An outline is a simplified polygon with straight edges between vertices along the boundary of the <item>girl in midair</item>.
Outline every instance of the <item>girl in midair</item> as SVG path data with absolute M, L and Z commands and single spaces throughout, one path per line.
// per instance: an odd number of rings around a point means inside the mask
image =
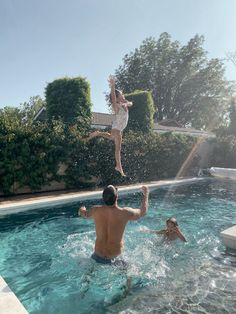
M 89 139 L 97 137 L 101 137 L 109 139 L 114 141 L 115 145 L 115 158 L 116 164 L 115 169 L 123 176 L 125 176 L 122 166 L 121 161 L 121 154 L 122 132 L 126 127 L 128 122 L 129 114 L 129 107 L 133 106 L 132 102 L 127 101 L 123 93 L 115 88 L 115 77 L 110 76 L 108 81 L 110 86 L 111 90 L 110 96 L 112 105 L 112 109 L 114 113 L 114 120 L 113 120 L 111 132 L 103 132 L 97 131 L 93 132 L 89 135 Z

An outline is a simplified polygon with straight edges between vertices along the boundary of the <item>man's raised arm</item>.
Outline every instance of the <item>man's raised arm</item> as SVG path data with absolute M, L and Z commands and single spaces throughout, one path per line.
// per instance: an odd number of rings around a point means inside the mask
M 93 207 L 89 210 L 87 210 L 85 206 L 82 206 L 78 211 L 78 215 L 84 218 L 93 218 L 93 216 L 95 212 L 96 208 L 94 207 Z
M 133 208 L 128 209 L 128 215 L 129 215 L 128 219 L 131 220 L 136 220 L 142 217 L 147 213 L 148 209 L 149 194 L 149 190 L 147 186 L 142 186 L 143 195 L 143 199 L 141 209 L 131 209 Z

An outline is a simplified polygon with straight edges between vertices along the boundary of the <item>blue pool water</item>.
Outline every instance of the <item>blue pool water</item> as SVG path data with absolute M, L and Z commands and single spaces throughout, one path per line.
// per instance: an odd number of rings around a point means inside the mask
M 90 258 L 93 248 L 95 236 L 93 222 L 77 217 L 77 209 L 81 204 L 74 204 L 66 207 L 45 209 L 37 212 L 27 212 L 0 218 L 0 273 L 30 313 L 55 313 L 60 314 L 99 313 L 236 313 L 236 253 L 226 250 L 220 237 L 220 232 L 236 223 L 236 183 L 231 181 L 208 180 L 196 184 L 159 189 L 151 193 L 149 214 L 139 221 L 130 222 L 126 230 L 124 256 L 129 264 L 127 272 L 115 267 L 97 264 Z M 178 241 L 170 245 L 163 243 L 160 236 L 143 232 L 147 229 L 161 229 L 165 227 L 165 219 L 175 215 L 183 232 L 188 240 L 186 244 Z M 141 203 L 141 193 L 120 199 L 120 205 L 136 207 Z M 132 282 L 128 289 L 127 277 Z

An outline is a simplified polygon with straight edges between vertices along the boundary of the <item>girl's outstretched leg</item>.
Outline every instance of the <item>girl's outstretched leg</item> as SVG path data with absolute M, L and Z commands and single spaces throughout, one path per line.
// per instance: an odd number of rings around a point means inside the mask
M 116 133 L 114 141 L 115 143 L 115 155 L 116 165 L 115 170 L 119 171 L 122 176 L 127 176 L 124 173 L 121 163 L 121 149 L 122 137 L 121 133 L 117 134 Z
M 106 132 L 95 131 L 91 133 L 90 134 L 88 138 L 88 140 L 89 140 L 96 137 L 101 137 L 106 138 L 112 140 L 113 138 L 110 133 Z

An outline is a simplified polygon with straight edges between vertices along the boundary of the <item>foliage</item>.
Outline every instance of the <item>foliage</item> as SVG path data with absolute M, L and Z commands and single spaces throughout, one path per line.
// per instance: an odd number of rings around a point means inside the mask
M 152 130 L 153 128 L 153 124 L 154 106 L 152 97 L 150 92 L 146 91 L 134 91 L 136 92 L 126 95 L 125 95 L 127 100 L 133 102 L 133 106 L 129 108 L 129 120 L 127 128 L 128 129 L 136 131 L 148 132 Z
M 0 190 L 7 194 L 14 193 L 15 184 L 17 183 L 17 187 L 30 187 L 32 191 L 39 190 L 43 186 L 54 180 L 59 180 L 60 178 L 57 174 L 59 162 L 64 160 L 66 155 L 66 150 L 63 146 L 64 130 L 64 125 L 58 121 L 54 122 L 50 127 L 46 124 L 35 124 L 31 125 L 19 123 L 9 124 L 9 121 L 0 115 Z
M 78 179 L 86 173 L 88 181 L 93 177 L 98 178 L 97 184 L 103 185 L 110 184 L 120 184 L 130 182 L 141 182 L 149 180 L 157 180 L 157 179 L 173 177 L 177 174 L 183 162 L 184 162 L 196 140 L 195 138 L 179 135 L 173 135 L 169 133 L 160 135 L 153 133 L 148 133 L 134 132 L 130 131 L 125 135 L 122 147 L 122 163 L 128 178 L 122 178 L 114 168 L 115 163 L 114 156 L 114 146 L 113 142 L 99 138 L 92 140 L 86 144 L 82 143 L 77 143 L 77 147 L 74 146 L 74 153 L 67 171 L 67 176 L 70 172 L 71 183 L 77 181 L 78 186 L 81 186 L 81 180 Z
M 46 107 L 46 102 L 39 96 L 33 96 L 35 97 L 30 97 L 29 101 L 27 102 L 22 103 L 20 108 L 23 115 L 23 119 L 24 123 L 30 124 L 28 123 L 33 123 L 33 120 L 36 115 L 42 107 Z
M 236 136 L 234 135 L 226 135 L 222 136 L 218 136 L 216 140 L 215 141 L 214 149 L 212 153 L 211 160 L 211 166 L 227 168 L 236 168 Z
M 147 38 L 135 51 L 125 55 L 123 59 L 123 64 L 116 70 L 117 83 L 117 87 L 128 93 L 138 90 L 151 90 L 156 109 L 156 116 L 159 121 L 165 118 L 174 119 L 185 125 L 190 125 L 197 128 L 212 128 L 218 123 L 224 113 L 228 98 L 231 94 L 234 85 L 224 79 L 224 69 L 222 61 L 218 59 L 207 60 L 206 52 L 203 48 L 204 37 L 196 35 L 187 44 L 182 46 L 178 41 L 172 41 L 169 33 L 162 33 L 157 41 L 155 38 Z
M 232 97 L 231 102 L 229 110 L 229 117 L 230 121 L 229 128 L 229 133 L 235 135 L 236 135 L 236 98 L 233 98 Z
M 194 138 L 177 135 L 167 134 L 159 135 L 151 132 L 147 133 L 137 132 L 127 132 L 124 137 L 122 148 L 122 162 L 127 175 L 131 179 L 122 178 L 114 168 L 115 164 L 114 155 L 114 142 L 100 138 L 94 139 L 88 142 L 83 140 L 80 132 L 76 126 L 67 127 L 63 122 L 59 120 L 51 121 L 51 123 L 26 124 L 18 123 L 10 123 L 0 114 L 0 190 L 7 194 L 15 192 L 15 188 L 28 186 L 33 191 L 39 191 L 44 186 L 55 180 L 58 181 L 63 180 L 68 188 L 78 188 L 97 185 L 114 184 L 121 184 L 129 182 L 141 182 L 147 180 L 155 180 L 163 178 L 174 177 L 185 160 L 195 141 Z M 58 171 L 60 163 L 64 163 L 67 167 L 65 174 L 59 176 Z
M 15 128 L 16 127 L 20 127 L 20 126 L 23 122 L 24 117 L 24 113 L 19 109 L 21 108 L 9 107 L 5 107 L 2 109 L 0 109 L 0 132 L 6 133 L 7 131 Z
M 0 110 L 0 116 L 1 126 L 12 127 L 20 126 L 22 124 L 31 124 L 33 123 L 33 119 L 39 110 L 44 106 L 45 106 L 45 101 L 39 96 L 32 96 L 34 97 L 30 97 L 29 101 L 27 102 L 22 103 L 19 107 L 5 107 L 1 109 Z
M 91 121 L 91 111 L 90 88 L 89 83 L 85 79 L 81 77 L 77 77 L 75 78 L 63 78 L 55 80 L 47 85 L 46 89 L 46 93 L 47 113 L 49 120 L 61 118 L 66 124 L 72 125 L 77 124 L 81 125 L 85 128 L 89 126 Z

